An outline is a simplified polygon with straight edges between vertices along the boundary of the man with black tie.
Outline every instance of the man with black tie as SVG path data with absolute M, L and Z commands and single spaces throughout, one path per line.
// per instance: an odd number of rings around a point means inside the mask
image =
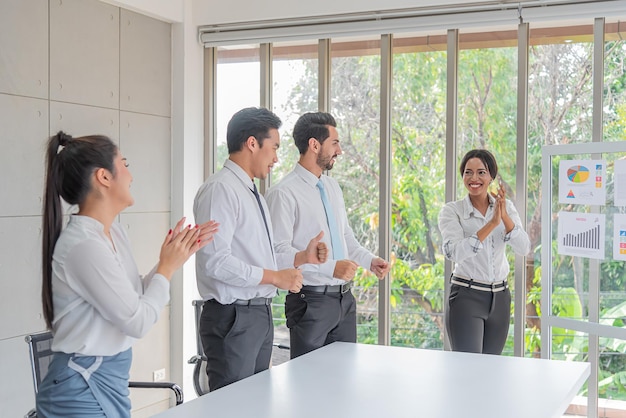
M 280 140 L 278 130 L 282 122 L 275 114 L 264 108 L 246 108 L 236 113 L 229 122 L 227 129 L 227 141 L 229 156 L 221 170 L 208 178 L 198 191 L 194 203 L 195 222 L 201 224 L 210 219 L 215 219 L 220 225 L 219 234 L 214 235 L 214 241 L 196 254 L 196 272 L 199 292 L 205 302 L 200 319 L 199 331 L 207 360 L 207 372 L 211 391 L 267 369 L 270 362 L 273 338 L 271 300 L 278 288 L 298 293 L 302 285 L 302 272 L 296 268 L 305 263 L 320 263 L 326 260 L 326 245 L 320 242 L 323 235 L 319 230 L 310 237 L 304 249 L 292 255 L 291 263 L 285 262 L 282 270 L 277 269 L 273 246 L 272 225 L 263 196 L 259 196 L 254 178 L 265 179 L 276 162 Z
M 295 124 L 293 138 L 301 156 L 294 169 L 279 183 L 268 190 L 267 200 L 274 229 L 274 246 L 279 267 L 287 265 L 297 252 L 306 247 L 309 235 L 314 231 L 324 230 L 324 240 L 331 249 L 328 261 L 318 265 L 309 264 L 302 266 L 303 286 L 300 293 L 291 292 L 286 296 L 285 310 L 290 336 L 291 359 L 335 341 L 356 342 L 356 302 L 351 290 L 351 282 L 359 265 L 370 270 L 381 280 L 388 273 L 390 266 L 388 262 L 372 254 L 357 242 L 348 221 L 342 192 L 336 180 L 323 174 L 323 170 L 331 170 L 338 155 L 342 153 L 334 119 L 329 113 L 317 112 L 303 114 Z

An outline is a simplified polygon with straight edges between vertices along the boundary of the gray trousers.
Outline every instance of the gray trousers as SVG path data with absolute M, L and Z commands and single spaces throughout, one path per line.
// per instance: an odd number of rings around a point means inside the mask
M 452 284 L 445 317 L 446 327 L 450 341 L 452 350 L 466 352 L 492 354 L 501 354 L 505 344 L 509 329 L 510 317 L 511 294 L 508 288 L 499 292 L 483 291 Z
M 286 296 L 285 313 L 287 320 L 287 326 L 290 331 L 290 355 L 292 359 L 326 345 L 336 341 L 349 342 L 356 342 L 357 335 L 356 330 L 356 303 L 353 294 L 349 291 L 343 294 L 339 293 L 327 293 L 327 294 L 311 292 L 302 289 L 300 293 L 295 294 L 290 293 Z
M 199 331 L 204 351 L 207 358 L 207 372 L 210 390 L 212 391 L 245 378 L 269 368 L 271 358 L 273 338 L 274 334 L 271 307 L 270 305 L 254 305 L 250 306 L 234 305 L 223 305 L 213 300 L 204 303 L 200 319 Z

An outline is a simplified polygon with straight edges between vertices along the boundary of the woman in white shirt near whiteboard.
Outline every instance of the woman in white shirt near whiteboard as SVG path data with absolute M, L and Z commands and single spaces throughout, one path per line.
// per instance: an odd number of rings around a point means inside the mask
M 504 188 L 498 186 L 491 194 L 488 190 L 489 186 L 497 178 L 498 170 L 496 159 L 488 150 L 476 149 L 468 152 L 463 158 L 460 165 L 460 173 L 468 193 L 463 199 L 447 203 L 439 213 L 439 227 L 443 240 L 443 252 L 446 258 L 454 262 L 449 299 L 445 313 L 446 327 L 451 344 L 452 350 L 478 353 L 501 354 L 505 344 L 509 329 L 511 297 L 507 279 L 510 270 L 505 251 L 507 243 L 517 255 L 526 255 L 531 247 L 527 233 L 522 228 L 520 217 L 512 202 L 506 199 Z
M 60 132 L 48 140 L 43 221 L 43 243 L 42 260 L 43 280 L 42 293 L 43 311 L 47 326 L 53 333 L 52 349 L 55 353 L 47 374 L 39 387 L 36 404 L 39 417 L 131 417 L 128 386 L 129 372 L 132 357 L 131 346 L 135 339 L 143 337 L 156 321 L 169 299 L 169 282 L 173 274 L 192 254 L 212 240 L 218 225 L 212 221 L 199 226 L 183 226 L 184 218 L 166 235 L 160 251 L 159 261 L 153 270 L 143 278 L 139 275 L 125 230 L 116 220 L 121 211 L 133 204 L 130 188 L 132 178 L 126 161 L 115 144 L 106 136 L 88 136 L 76 138 Z M 78 213 L 70 215 L 68 225 L 62 229 L 63 214 L 61 198 L 70 205 L 78 205 Z

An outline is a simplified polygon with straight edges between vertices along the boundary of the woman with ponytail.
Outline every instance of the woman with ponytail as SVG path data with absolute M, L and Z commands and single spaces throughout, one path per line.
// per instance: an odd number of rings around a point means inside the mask
M 116 220 L 121 211 L 133 204 L 130 188 L 132 178 L 126 161 L 115 144 L 106 136 L 88 136 L 76 138 L 60 132 L 48 140 L 43 216 L 42 268 L 43 272 L 42 301 L 45 320 L 53 335 L 52 349 L 55 354 L 37 395 L 38 417 L 130 417 L 130 404 L 128 386 L 132 342 L 148 332 L 169 300 L 169 282 L 174 272 L 193 254 L 213 239 L 218 225 L 211 220 L 204 225 L 183 227 L 184 218 L 167 234 L 161 247 L 159 261 L 153 270 L 144 277 L 140 276 L 130 250 L 130 244 L 124 229 Z M 69 204 L 78 206 L 78 213 L 70 215 L 68 225 L 63 229 L 62 200 Z

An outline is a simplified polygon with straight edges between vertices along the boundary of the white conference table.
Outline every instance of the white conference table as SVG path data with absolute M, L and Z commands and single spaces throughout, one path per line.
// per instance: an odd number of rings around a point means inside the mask
M 386 418 L 422 417 L 428 418 L 556 418 L 561 416 L 590 374 L 590 364 L 586 363 L 499 356 L 348 343 L 334 343 L 315 351 L 158 414 L 158 418 L 186 417 L 281 418 Z

